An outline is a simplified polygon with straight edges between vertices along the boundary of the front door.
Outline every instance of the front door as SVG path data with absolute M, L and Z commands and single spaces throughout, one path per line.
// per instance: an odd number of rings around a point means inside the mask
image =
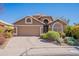
M 48 28 L 49 26 L 45 24 L 44 26 L 43 24 L 43 33 L 44 33 L 48 32 Z
M 48 24 L 48 20 L 46 18 L 44 21 L 45 24 L 43 26 L 43 33 L 49 32 L 48 31 L 49 25 Z

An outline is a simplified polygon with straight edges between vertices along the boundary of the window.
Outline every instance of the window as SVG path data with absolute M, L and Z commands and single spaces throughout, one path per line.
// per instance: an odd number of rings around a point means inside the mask
M 48 24 L 48 20 L 46 19 L 44 19 L 44 23 L 47 24 Z
M 31 19 L 29 18 L 28 17 L 27 22 L 31 22 Z
M 26 18 L 25 21 L 26 24 L 32 24 L 32 19 L 30 18 Z
M 63 25 L 61 23 L 57 22 L 53 24 L 53 30 L 59 32 L 63 32 Z

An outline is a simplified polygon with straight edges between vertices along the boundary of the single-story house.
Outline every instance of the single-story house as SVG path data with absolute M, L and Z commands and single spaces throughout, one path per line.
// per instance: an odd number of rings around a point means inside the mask
M 9 25 L 13 26 L 13 25 L 2 20 L 0 20 L 0 29 L 6 30 L 7 26 Z
M 49 29 L 56 30 L 54 31 L 59 31 L 63 32 L 64 29 L 67 24 L 65 24 L 67 23 L 59 19 L 55 20 L 50 16 L 42 15 L 35 15 L 33 16 L 27 16 L 19 20 L 14 23 L 13 23 L 15 28 L 14 35 L 19 36 L 39 36 L 40 34 L 48 32 Z
M 4 24 L 0 22 L 0 29 L 4 29 L 5 27 L 4 28 L 5 25 Z
M 2 26 L 6 26 L 9 25 L 13 26 L 13 25 L 9 23 L 2 20 L 0 20 L 0 24 L 2 24 Z

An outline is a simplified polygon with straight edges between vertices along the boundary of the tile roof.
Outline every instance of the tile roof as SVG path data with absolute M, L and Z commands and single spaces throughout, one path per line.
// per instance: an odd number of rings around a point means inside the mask
M 2 20 L 0 20 L 0 23 L 2 23 L 6 25 L 13 25 Z

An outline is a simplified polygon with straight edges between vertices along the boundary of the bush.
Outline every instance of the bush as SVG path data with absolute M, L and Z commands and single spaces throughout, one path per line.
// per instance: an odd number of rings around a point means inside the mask
M 4 30 L 0 28 L 0 33 L 3 33 L 4 31 Z
M 61 38 L 62 36 L 63 40 L 66 36 L 64 32 L 59 32 Z
M 73 26 L 67 26 L 64 30 L 64 31 L 66 35 L 66 36 L 71 37 L 72 36 L 72 32 Z
M 52 31 L 52 28 L 49 28 L 48 31 Z
M 4 34 L 5 38 L 11 38 L 12 37 L 12 33 L 11 32 L 7 32 Z
M 42 39 L 48 39 L 48 38 L 47 34 L 43 33 L 45 34 L 41 34 L 40 37 Z
M 74 26 L 72 30 L 72 34 L 75 38 L 79 39 L 79 26 Z
M 54 31 L 48 31 L 48 34 L 47 32 L 48 39 L 53 40 L 58 40 L 60 37 L 59 33 Z
M 5 38 L 11 38 L 13 35 L 14 27 L 10 25 L 8 25 L 7 24 L 6 29 L 4 33 Z
M 13 30 L 15 28 L 13 26 L 9 25 L 7 25 L 6 28 L 8 30 Z
M 41 34 L 40 38 L 45 39 L 47 39 L 49 41 L 57 41 L 59 43 L 63 42 L 62 41 L 60 38 L 60 34 L 58 32 L 54 31 L 48 31 L 47 33 Z
M 78 45 L 79 43 L 77 40 L 72 37 L 67 37 L 65 41 L 66 41 L 67 44 L 72 45 Z

